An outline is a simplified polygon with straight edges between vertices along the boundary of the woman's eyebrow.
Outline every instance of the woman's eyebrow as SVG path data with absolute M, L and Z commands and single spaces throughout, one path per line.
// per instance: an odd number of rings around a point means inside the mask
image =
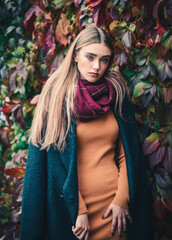
M 85 53 L 93 56 L 98 56 L 96 54 L 88 52 Z M 101 57 L 109 57 L 110 59 L 110 55 L 105 55 L 103 56 Z

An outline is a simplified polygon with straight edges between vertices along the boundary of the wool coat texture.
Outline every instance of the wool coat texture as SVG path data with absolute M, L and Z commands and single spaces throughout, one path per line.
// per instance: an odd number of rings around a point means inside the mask
M 21 240 L 70 240 L 77 239 L 72 232 L 72 226 L 75 225 L 78 211 L 78 187 L 77 164 L 76 124 L 73 120 L 66 141 L 66 146 L 65 151 L 61 152 L 51 146 L 49 150 L 41 150 L 30 142 L 29 146 L 27 162 L 24 180 L 22 207 L 21 232 Z M 150 195 L 146 170 L 146 165 L 139 144 L 134 115 L 130 101 L 126 95 L 123 102 L 122 109 L 122 117 L 117 113 L 114 114 L 119 126 L 120 134 L 125 152 L 130 196 L 129 210 L 132 218 L 132 223 L 127 222 L 127 240 L 152 240 L 152 229 L 151 208 Z M 118 161 L 118 149 L 116 149 L 116 156 L 114 161 Z

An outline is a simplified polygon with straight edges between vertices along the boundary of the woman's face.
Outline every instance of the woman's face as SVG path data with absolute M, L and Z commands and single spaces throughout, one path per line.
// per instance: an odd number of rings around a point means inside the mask
M 77 64 L 81 79 L 85 79 L 90 82 L 95 82 L 101 78 L 105 72 L 108 66 L 111 55 L 111 51 L 105 44 L 101 43 L 95 43 L 83 47 L 77 52 L 75 58 L 75 62 L 77 62 Z

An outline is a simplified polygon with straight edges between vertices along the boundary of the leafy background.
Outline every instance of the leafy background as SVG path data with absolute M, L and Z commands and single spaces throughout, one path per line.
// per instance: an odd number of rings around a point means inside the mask
M 34 112 L 41 90 L 49 75 L 59 66 L 68 48 L 75 37 L 84 27 L 93 22 L 102 27 L 110 34 L 113 40 L 115 52 L 114 66 L 116 70 L 121 72 L 125 79 L 129 89 L 135 113 L 139 135 L 148 167 L 149 181 L 152 193 L 153 221 L 155 236 L 156 240 L 172 240 L 172 157 L 172 124 L 171 111 L 172 87 L 170 79 L 172 75 L 172 38 L 171 34 L 172 28 L 172 0 L 137 0 L 133 1 L 121 0 L 69 0 L 27 0 L 2 0 L 0 7 L 0 80 L 1 84 L 0 93 L 0 133 L 1 138 L 0 151 L 0 184 L 1 188 L 0 197 L 0 235 L 1 239 L 20 239 L 20 228 L 22 189 L 27 156 L 27 131 L 30 127 Z

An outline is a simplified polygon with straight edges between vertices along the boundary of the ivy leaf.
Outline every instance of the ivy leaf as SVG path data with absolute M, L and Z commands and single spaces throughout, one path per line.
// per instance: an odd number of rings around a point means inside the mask
M 126 52 L 121 52 L 123 53 L 119 53 L 116 57 L 117 57 L 117 63 L 119 66 L 123 66 L 122 65 L 127 63 L 127 57 L 125 53 Z
M 144 143 L 143 144 L 143 149 L 144 155 L 148 155 L 154 152 L 160 145 L 159 137 L 159 133 L 155 132 L 153 133 L 145 139 Z
M 17 71 L 19 77 L 21 75 L 22 76 L 25 81 L 27 77 L 27 64 L 22 62 L 24 61 L 21 59 L 20 59 L 16 67 L 16 71 Z
M 168 62 L 164 61 L 164 59 L 158 59 L 157 61 L 156 59 L 156 63 L 159 71 L 160 80 L 163 81 L 167 78 L 167 77 L 172 78 L 172 64 L 170 60 L 166 61 Z
M 15 122 L 20 124 L 20 125 L 24 130 L 26 128 L 26 124 L 23 117 L 23 112 L 21 104 L 19 107 L 18 105 L 18 107 L 14 112 L 14 116 Z
M 18 154 L 13 155 L 12 160 L 13 163 L 16 163 L 20 165 L 20 166 L 23 165 L 25 166 L 26 164 L 27 155 L 26 150 L 24 150 L 17 153 Z
M 133 97 L 137 98 L 138 97 L 144 94 L 145 89 L 150 89 L 152 86 L 152 84 L 148 82 L 141 82 L 137 84 L 136 85 L 134 88 Z
M 19 178 L 24 177 L 25 171 L 25 169 L 24 168 L 20 168 L 14 167 L 16 168 L 12 168 L 6 169 L 5 168 L 4 173 L 8 176 Z
M 9 85 L 12 92 L 14 91 L 16 87 L 16 83 L 17 73 L 15 70 L 12 70 L 9 74 Z
M 52 0 L 51 3 L 51 5 L 55 10 L 60 9 L 65 6 L 68 1 L 69 0 Z
M 117 20 L 119 19 L 119 12 L 117 10 L 113 5 L 112 7 L 110 7 L 109 13 L 110 17 L 114 20 L 114 19 Z
M 130 77 L 134 76 L 135 74 L 136 73 L 132 70 L 128 70 L 130 69 L 126 70 L 125 70 L 122 72 L 125 76 Z
M 16 208 L 20 207 L 21 205 L 22 199 L 23 187 L 24 179 L 22 176 L 21 178 L 17 178 L 15 182 L 15 187 L 13 195 L 13 204 L 15 207 Z M 20 214 L 19 214 L 20 210 L 18 212 L 17 218 L 18 217 L 18 214 L 20 218 Z
M 106 15 L 107 1 L 100 0 L 96 0 L 98 1 L 95 1 L 89 5 L 88 6 L 88 7 L 86 8 L 91 9 L 93 19 L 95 24 L 98 26 L 102 25 L 106 23 Z M 87 4 L 92 1 L 90 1 L 89 0 L 85 3 Z
M 16 67 L 17 63 L 18 63 L 17 59 L 12 59 L 8 61 L 7 60 L 6 64 L 9 68 L 13 68 Z
M 40 94 L 36 95 L 35 95 L 30 102 L 32 104 L 37 105 L 40 95 Z
M 148 158 L 149 162 L 150 168 L 152 168 L 157 165 L 161 162 L 162 162 L 163 159 L 165 155 L 165 146 L 161 147 L 161 146 L 157 148 L 153 153 L 149 154 Z
M 121 41 L 123 45 L 124 45 L 128 48 L 131 48 L 132 38 L 131 40 L 131 35 L 129 31 L 126 31 L 121 37 Z
M 56 40 L 65 46 L 66 46 L 69 40 L 68 37 L 70 25 L 70 23 L 66 17 L 65 14 L 62 13 L 60 16 L 60 18 L 57 25 L 55 33 L 56 37 Z
M 171 159 L 172 153 L 172 148 L 170 146 L 166 146 L 166 150 L 164 159 L 162 163 L 162 165 L 166 171 L 168 171 L 171 175 L 172 173 L 172 157 Z
M 24 24 L 27 30 L 31 33 L 33 32 L 34 28 L 34 23 L 36 18 L 40 13 L 41 11 L 42 13 L 42 9 L 36 4 L 32 6 L 27 12 L 25 16 L 25 19 Z
M 169 174 L 166 170 L 162 168 L 158 168 L 157 172 L 155 174 L 156 181 L 159 186 L 163 188 L 165 188 L 172 187 L 172 180 Z
M 0 128 L 0 138 L 2 143 L 6 148 L 10 147 L 9 136 L 8 138 L 9 129 L 7 128 Z
M 48 29 L 45 35 L 44 34 L 43 42 L 44 40 L 47 45 L 48 45 L 49 49 L 48 53 L 46 54 L 51 55 L 54 53 L 55 47 L 55 40 L 53 31 L 52 26 L 52 24 Z

